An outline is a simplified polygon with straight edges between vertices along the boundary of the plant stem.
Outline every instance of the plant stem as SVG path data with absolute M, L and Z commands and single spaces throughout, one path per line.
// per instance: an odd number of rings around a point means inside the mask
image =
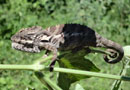
M 76 74 L 89 76 L 98 77 L 112 79 L 119 80 L 130 81 L 130 77 L 122 76 L 116 75 L 106 74 L 94 72 L 87 71 L 77 70 L 70 69 L 60 68 L 54 68 L 54 71 L 58 72 L 67 73 Z
M 83 75 L 97 77 L 105 78 L 118 80 L 129 81 L 130 81 L 130 77 L 116 75 L 106 74 L 94 72 L 79 70 L 70 69 L 60 68 L 56 68 L 55 66 L 54 71 L 57 72 L 65 73 L 76 74 Z M 44 71 L 49 71 L 49 67 L 45 67 L 44 65 L 40 65 L 36 64 L 37 65 L 0 65 L 0 70 L 26 70 L 39 71 L 43 70 Z
M 40 65 L 15 65 L 3 64 L 5 65 L 0 64 L 0 70 L 34 70 L 40 68 L 44 68 L 44 66 Z

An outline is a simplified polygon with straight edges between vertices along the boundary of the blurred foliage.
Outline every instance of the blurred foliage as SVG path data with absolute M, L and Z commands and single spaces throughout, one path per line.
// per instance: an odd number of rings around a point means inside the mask
M 45 28 L 53 25 L 65 23 L 77 23 L 84 24 L 92 28 L 103 36 L 107 38 L 117 42 L 121 44 L 121 45 L 125 45 L 130 44 L 130 38 L 129 40 L 130 34 L 130 0 L 0 0 L 0 63 L 3 64 L 24 64 L 29 63 L 27 64 L 33 63 L 36 58 L 40 57 L 43 53 L 38 54 L 34 54 L 21 52 L 11 49 L 11 46 L 10 37 L 18 31 L 19 29 L 32 26 L 35 25 L 39 25 Z M 19 71 L 15 70 L 17 71 L 0 71 L 0 88 L 3 90 L 23 90 L 28 87 L 36 88 L 36 90 L 48 90 L 40 84 L 34 77 L 32 72 L 24 71 Z M 91 79 L 83 80 L 79 81 L 79 82 L 83 87 L 84 88 L 88 90 L 110 90 L 111 85 L 113 81 L 114 80 L 107 80 L 103 79 L 95 78 L 89 78 Z M 113 65 L 109 65 L 105 63 L 100 55 L 92 54 L 90 54 L 86 56 L 88 59 L 93 61 L 101 70 L 101 72 L 107 73 L 118 74 L 121 68 L 121 63 L 120 63 Z M 123 90 L 127 90 L 130 88 L 129 84 L 126 84 L 130 82 L 126 82 L 125 86 L 121 86 Z M 74 90 L 73 87 L 76 83 L 75 82 L 73 86 L 72 84 L 71 90 Z

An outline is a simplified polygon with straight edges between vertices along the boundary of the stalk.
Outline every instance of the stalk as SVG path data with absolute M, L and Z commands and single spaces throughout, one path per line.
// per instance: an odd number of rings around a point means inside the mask
M 104 78 L 113 79 L 117 80 L 130 81 L 130 77 L 124 76 L 115 75 L 107 74 L 100 73 L 87 71 L 79 70 L 70 69 L 62 68 L 56 68 L 55 66 L 54 71 L 54 72 L 58 72 L 65 73 L 75 74 L 89 76 L 97 77 Z M 39 71 L 49 71 L 49 67 L 43 66 L 45 65 L 41 65 L 35 64 L 37 65 L 33 64 L 35 65 L 0 65 L 0 70 L 24 70 Z

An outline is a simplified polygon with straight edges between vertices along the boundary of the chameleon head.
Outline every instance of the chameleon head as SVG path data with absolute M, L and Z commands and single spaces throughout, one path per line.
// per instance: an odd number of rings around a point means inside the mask
M 26 28 L 22 29 L 14 35 L 11 37 L 12 43 L 12 48 L 23 51 L 30 52 L 40 52 L 39 48 L 36 48 L 36 47 L 33 42 L 34 42 L 35 36 L 36 38 L 36 33 L 42 30 L 42 28 L 38 26 L 34 26 L 30 28 Z

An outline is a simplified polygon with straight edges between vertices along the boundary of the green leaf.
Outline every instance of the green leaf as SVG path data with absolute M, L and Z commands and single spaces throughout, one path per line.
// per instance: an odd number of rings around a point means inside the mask
M 130 57 L 130 46 L 127 46 L 123 47 L 124 51 L 124 55 Z
M 86 54 L 87 53 L 83 50 L 81 51 L 80 51 L 76 53 L 67 52 L 69 53 L 67 54 L 65 54 L 59 57 L 60 61 L 59 59 L 59 66 L 61 67 L 74 69 L 83 70 L 90 71 L 94 71 L 96 72 L 101 71 L 89 60 L 84 58 Z M 69 74 L 59 73 L 58 81 L 58 85 L 64 90 L 69 90 L 70 85 L 72 84 L 70 83 L 73 83 L 82 79 L 89 78 L 88 76 L 77 75 L 73 74 Z

